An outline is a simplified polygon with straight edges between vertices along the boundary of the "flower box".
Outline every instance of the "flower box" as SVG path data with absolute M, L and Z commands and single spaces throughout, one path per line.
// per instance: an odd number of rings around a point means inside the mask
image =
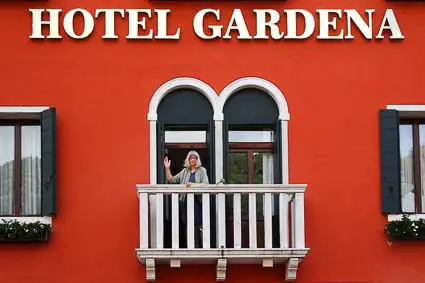
M 36 236 L 34 236 L 20 235 L 15 238 L 9 238 L 5 235 L 0 235 L 0 242 L 46 242 L 49 240 L 50 236 L 50 232 L 45 232 L 42 234 L 40 234 Z
M 18 221 L 14 220 L 8 221 L 4 220 L 0 225 L 0 243 L 25 242 L 46 242 L 49 240 L 52 229 L 50 224 L 47 224 L 38 222 L 30 223 L 22 223 Z
M 415 220 L 411 220 L 407 215 L 403 215 L 402 219 L 398 220 L 392 221 L 385 225 L 385 231 L 387 235 L 390 242 L 394 240 L 425 240 L 425 220 L 423 219 Z

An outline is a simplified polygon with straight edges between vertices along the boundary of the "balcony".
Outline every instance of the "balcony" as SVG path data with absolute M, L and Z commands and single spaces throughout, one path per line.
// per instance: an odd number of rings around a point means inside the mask
M 217 281 L 225 280 L 227 264 L 259 263 L 264 267 L 271 267 L 275 264 L 285 264 L 285 280 L 292 281 L 296 279 L 296 273 L 299 265 L 306 255 L 309 249 L 305 247 L 304 200 L 305 185 L 268 185 L 194 185 L 189 188 L 179 185 L 136 185 L 139 199 L 140 227 L 140 246 L 136 250 L 137 256 L 141 263 L 145 265 L 147 280 L 156 280 L 155 264 L 168 264 L 172 267 L 178 267 L 186 263 L 210 263 L 216 265 L 216 277 Z M 198 236 L 198 245 L 195 245 L 195 215 L 194 210 L 195 198 L 202 199 L 202 231 Z M 180 238 L 179 214 L 184 208 L 186 212 L 185 236 Z M 186 206 L 180 208 L 182 196 L 185 200 Z M 186 245 L 181 247 L 182 239 Z

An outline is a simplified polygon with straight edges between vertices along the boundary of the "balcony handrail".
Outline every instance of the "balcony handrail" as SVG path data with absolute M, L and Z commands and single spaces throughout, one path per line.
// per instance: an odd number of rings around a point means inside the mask
M 137 194 L 144 193 L 163 193 L 167 194 L 176 193 L 212 193 L 214 194 L 223 193 L 227 194 L 232 193 L 299 193 L 304 193 L 307 187 L 307 184 L 242 184 L 220 185 L 192 184 L 189 188 L 184 185 L 167 184 L 146 185 L 136 184 Z

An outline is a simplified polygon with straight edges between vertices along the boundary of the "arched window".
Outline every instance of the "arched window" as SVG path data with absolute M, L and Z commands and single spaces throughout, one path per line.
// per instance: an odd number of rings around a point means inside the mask
M 189 150 L 196 150 L 200 155 L 203 167 L 207 169 L 209 179 L 213 182 L 215 173 L 214 162 L 215 157 L 214 138 L 214 110 L 213 106 L 217 96 L 209 86 L 199 80 L 188 78 L 179 78 L 168 82 L 160 87 L 152 97 L 148 116 L 150 120 L 151 160 L 151 184 L 166 183 L 165 172 L 163 160 L 166 155 L 171 161 L 171 174 L 176 175 L 183 167 L 184 160 Z M 171 247 L 171 196 L 164 196 L 164 232 L 163 243 L 158 243 L 166 247 Z M 185 229 L 181 227 L 180 238 L 182 248 L 185 244 Z M 155 217 L 155 201 L 151 200 L 151 218 Z M 211 238 L 214 239 L 215 230 L 211 229 Z M 211 213 L 211 221 L 215 221 L 214 213 Z M 158 239 L 153 234 L 151 239 Z M 155 233 L 154 228 L 151 234 Z M 210 209 L 214 209 L 213 204 Z
M 272 184 L 287 183 L 287 121 L 280 118 L 289 118 L 287 111 L 283 113 L 282 109 L 287 109 L 283 95 L 277 88 L 267 81 L 256 78 L 238 80 L 231 84 L 223 91 L 224 95 L 221 106 L 223 110 L 223 175 L 228 184 Z M 248 196 L 244 195 L 242 199 L 241 207 L 242 211 L 242 247 L 249 247 L 248 231 L 249 227 L 248 218 Z M 227 222 L 228 236 L 232 234 L 233 221 L 232 217 L 233 199 L 228 197 L 226 201 L 227 205 Z M 263 198 L 259 197 L 257 201 L 257 219 L 258 231 L 264 231 L 263 224 L 263 215 L 262 206 Z M 278 210 L 276 209 L 273 214 L 273 227 L 278 227 Z M 264 241 L 260 232 L 257 238 L 257 246 L 262 248 Z M 231 236 L 227 240 L 226 246 L 230 247 L 233 245 Z M 278 208 L 278 198 L 274 198 L 274 207 Z M 275 247 L 279 244 L 276 236 L 273 240 Z
M 178 173 L 182 167 L 184 159 L 188 151 L 192 149 L 196 150 L 200 154 L 203 165 L 207 170 L 210 179 L 214 180 L 214 135 L 213 108 L 206 97 L 196 90 L 184 88 L 169 92 L 160 103 L 158 107 L 158 132 L 157 136 L 158 144 L 158 183 L 165 183 L 164 169 L 162 161 L 165 155 L 168 155 L 171 160 L 173 160 L 171 170 L 173 175 Z

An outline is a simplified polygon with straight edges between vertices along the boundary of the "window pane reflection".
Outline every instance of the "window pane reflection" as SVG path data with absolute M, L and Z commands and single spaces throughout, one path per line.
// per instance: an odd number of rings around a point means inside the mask
M 15 144 L 14 143 L 14 126 L 0 126 L 0 215 L 9 215 L 13 214 L 13 187 L 14 179 L 13 175 L 14 157 Z
M 168 143 L 205 143 L 206 141 L 206 131 L 165 131 L 165 142 Z
M 229 131 L 229 142 L 273 142 L 274 138 L 273 137 L 273 131 Z
M 248 184 L 248 154 L 245 152 L 230 152 L 229 154 L 228 183 L 231 184 Z
M 401 189 L 402 211 L 405 212 L 415 212 L 415 202 L 413 168 L 413 138 L 412 125 L 400 125 L 399 129 L 400 135 L 400 158 L 401 172 Z
M 21 163 L 21 195 L 22 215 L 37 215 L 41 214 L 41 135 L 40 126 L 23 126 L 21 134 L 21 150 L 22 154 Z

